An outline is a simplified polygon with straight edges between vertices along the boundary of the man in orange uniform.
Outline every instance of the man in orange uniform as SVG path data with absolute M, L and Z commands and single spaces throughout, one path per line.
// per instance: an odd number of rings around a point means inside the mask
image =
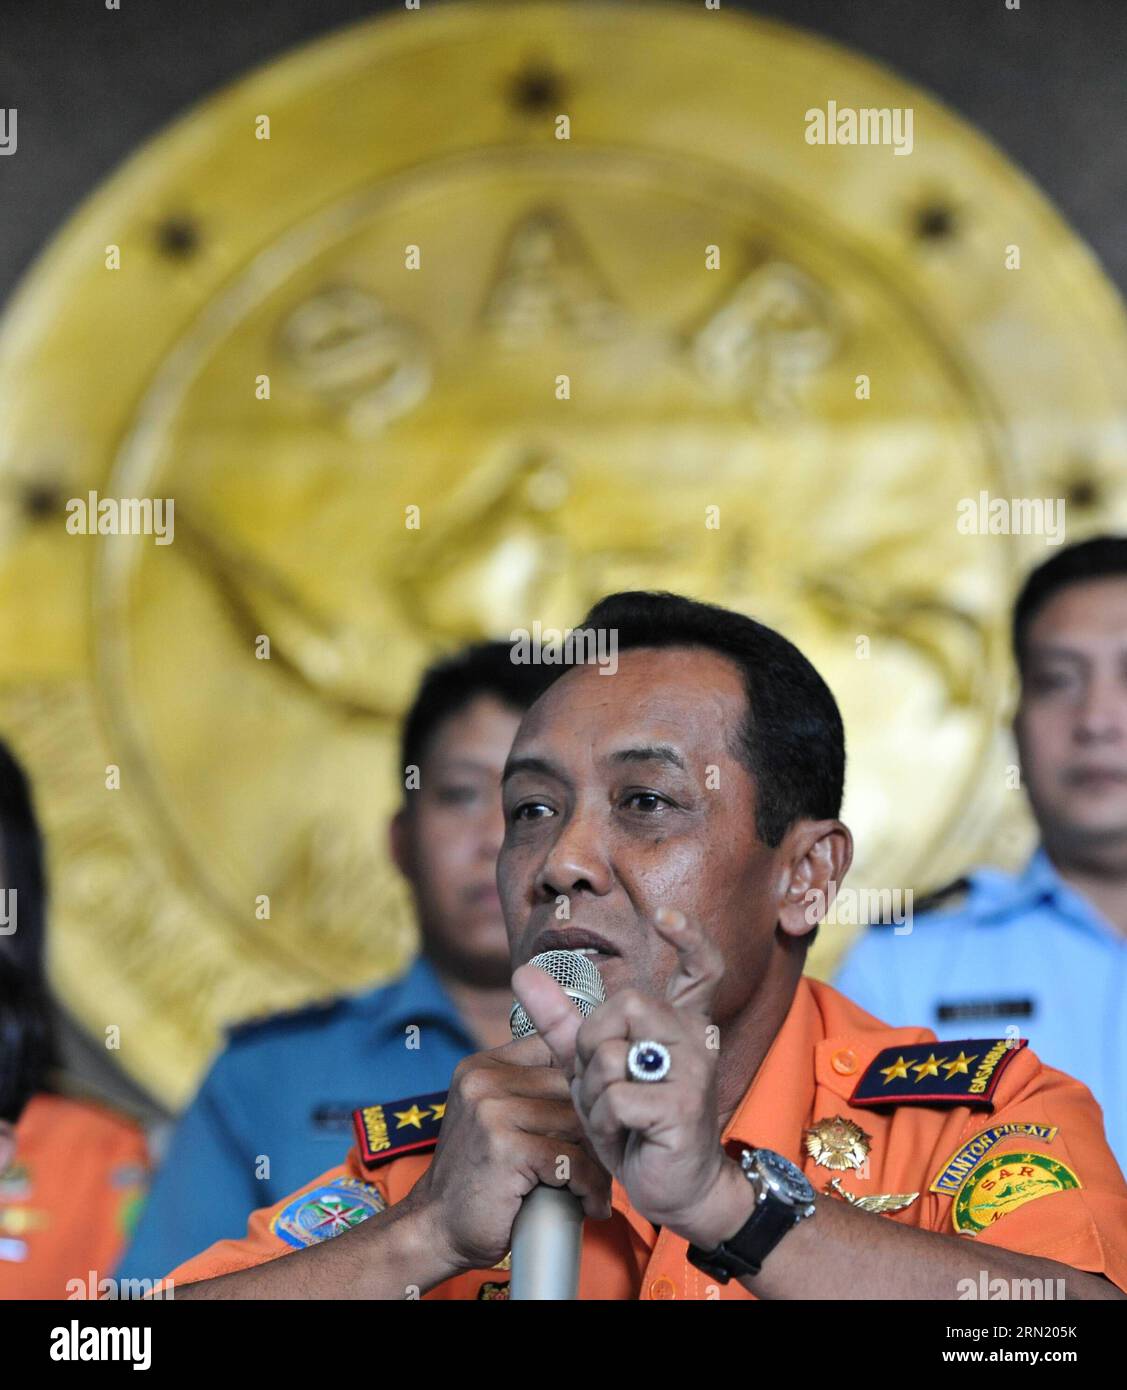
M 133 1217 L 144 1194 L 148 1171 L 148 1154 L 144 1134 L 135 1124 L 100 1106 L 42 1091 L 28 1101 L 15 1125 L 0 1119 L 0 1299 L 96 1298 L 107 1292 Z M 151 1286 L 143 1283 L 138 1292 L 151 1292 Z
M 836 702 L 815 671 L 786 639 L 746 618 L 665 594 L 604 599 L 583 626 L 612 634 L 621 655 L 612 679 L 588 665 L 568 670 L 523 720 L 504 773 L 506 833 L 497 873 L 515 963 L 514 988 L 540 1033 L 461 1062 L 450 1091 L 371 1107 L 358 1113 L 358 1144 L 346 1162 L 283 1203 L 253 1215 L 245 1240 L 222 1242 L 174 1272 L 178 1297 L 505 1297 L 510 1232 L 522 1199 L 538 1183 L 569 1187 L 582 1201 L 586 1219 L 579 1293 L 581 1298 L 960 1298 L 988 1283 L 1043 1281 L 1042 1297 L 1120 1297 L 1127 1286 L 1127 1191 L 1089 1091 L 1008 1038 L 937 1041 L 927 1029 L 887 1027 L 802 972 L 807 942 L 851 863 L 851 835 L 839 819 L 845 748 Z M 555 947 L 591 953 L 606 983 L 608 1000 L 584 1021 L 552 979 L 524 962 Z
M 44 881 L 42 845 L 26 778 L 12 754 L 0 743 L 0 895 L 5 899 L 0 944 L 0 1299 L 95 1298 L 107 1291 L 106 1278 L 112 1275 L 147 1181 L 148 1155 L 144 1134 L 136 1125 L 106 1109 L 52 1092 L 56 1060 L 44 963 Z

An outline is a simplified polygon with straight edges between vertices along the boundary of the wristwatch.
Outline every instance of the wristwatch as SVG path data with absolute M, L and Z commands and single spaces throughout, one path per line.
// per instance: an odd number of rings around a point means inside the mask
M 736 1234 L 708 1252 L 692 1245 L 688 1249 L 688 1261 L 709 1275 L 726 1284 L 731 1278 L 757 1275 L 764 1260 L 789 1230 L 815 1213 L 815 1190 L 798 1167 L 780 1154 L 766 1149 L 743 1150 L 740 1157 L 741 1169 L 757 1194 L 752 1214 Z

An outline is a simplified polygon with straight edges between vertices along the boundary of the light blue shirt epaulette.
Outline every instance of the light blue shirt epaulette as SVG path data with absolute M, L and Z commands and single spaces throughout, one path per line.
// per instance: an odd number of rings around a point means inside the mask
M 196 1096 L 179 1121 L 132 1240 L 118 1269 L 118 1277 L 158 1279 L 220 1238 L 244 1236 L 251 1211 L 276 1202 L 342 1161 L 353 1141 L 352 1112 L 382 1097 L 445 1091 L 458 1061 L 478 1048 L 431 966 L 420 957 L 403 976 L 373 991 L 234 1027 Z
M 1106 921 L 1087 900 L 1060 877 L 1043 850 L 1038 850 L 1017 877 L 990 869 L 975 870 L 965 881 L 965 892 L 941 897 L 912 922 L 912 932 L 901 936 L 886 927 L 869 928 L 847 956 L 833 984 L 872 1014 L 894 1026 L 930 1026 L 940 1039 L 955 1039 L 979 1032 L 1026 1038 L 1042 1061 L 1086 1083 L 1103 1109 L 1108 1142 L 1123 1169 L 1127 1170 L 1127 939 Z

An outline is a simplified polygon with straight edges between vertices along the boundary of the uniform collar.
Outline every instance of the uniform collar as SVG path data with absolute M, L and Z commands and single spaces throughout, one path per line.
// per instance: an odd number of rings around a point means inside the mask
M 727 1146 L 763 1147 L 774 1150 L 798 1162 L 797 1143 L 811 1112 L 814 1100 L 815 1078 L 812 1062 L 816 1045 L 825 1036 L 822 1020 L 806 978 L 801 977 L 786 1017 L 757 1072 L 722 1135 L 722 1142 Z
M 892 1046 L 911 1046 L 935 1037 L 928 1029 L 917 1027 L 891 1028 L 858 1009 L 851 1010 L 848 1032 L 841 1032 L 840 1019 L 831 1034 L 811 981 L 803 975 L 799 981 L 790 1010 L 767 1055 L 721 1138 L 731 1151 L 734 1146 L 769 1148 L 802 1165 L 802 1135 L 813 1117 L 817 1088 L 824 1088 L 848 1103 L 861 1077 L 881 1051 Z
M 455 1004 L 429 961 L 422 955 L 416 957 L 407 970 L 396 979 L 363 997 L 362 1006 L 370 1007 L 375 1016 L 380 1036 L 402 1038 L 405 1027 L 427 1023 L 443 1025 L 465 1041 L 470 1051 L 478 1050 Z
M 1118 939 L 1122 938 L 1084 896 L 1065 881 L 1053 865 L 1043 846 L 1038 846 L 1019 875 L 1012 877 L 991 870 L 975 875 L 975 894 L 970 909 L 980 921 L 987 922 L 1048 906 L 1069 924 L 1104 935 L 1110 933 Z

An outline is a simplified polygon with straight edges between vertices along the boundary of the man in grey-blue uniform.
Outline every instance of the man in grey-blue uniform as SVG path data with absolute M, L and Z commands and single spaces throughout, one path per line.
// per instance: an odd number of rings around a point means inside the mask
M 286 1195 L 336 1159 L 349 1142 L 352 1111 L 376 1094 L 428 1094 L 447 1090 L 455 1066 L 466 1055 L 510 1041 L 510 955 L 495 882 L 495 863 L 503 835 L 500 777 L 521 716 L 548 682 L 552 668 L 512 663 L 509 643 L 474 646 L 428 670 L 404 724 L 401 766 L 419 769 L 390 828 L 390 854 L 410 885 L 420 931 L 422 952 L 401 977 L 378 989 L 235 1028 L 178 1126 L 118 1275 L 123 1278 L 156 1279 L 214 1240 L 243 1234 L 249 1212 Z
M 847 957 L 834 985 L 890 1024 L 924 1023 L 944 1039 L 987 1030 L 1027 1039 L 1044 1061 L 1086 1082 L 1103 1109 L 1108 1143 L 1127 1172 L 1127 539 L 1104 536 L 1064 549 L 1031 573 L 1016 603 L 1013 625 L 1014 649 L 1021 680 L 1021 697 L 1014 725 L 1024 783 L 1041 836 L 1040 846 L 1018 876 L 981 868 L 918 906 L 911 933 L 900 935 L 881 927 L 869 929 Z

